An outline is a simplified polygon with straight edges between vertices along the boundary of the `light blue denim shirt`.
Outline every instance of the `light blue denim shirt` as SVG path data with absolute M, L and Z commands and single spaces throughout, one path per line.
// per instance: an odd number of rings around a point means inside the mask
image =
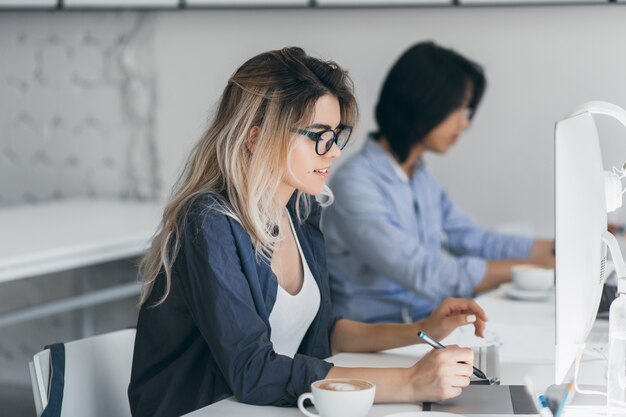
M 370 322 L 404 322 L 417 320 L 427 316 L 446 296 L 471 297 L 475 286 L 482 280 L 486 271 L 486 259 L 524 258 L 530 255 L 532 239 L 491 232 L 479 226 L 453 203 L 421 161 L 410 180 L 395 161 L 373 138 L 368 138 L 364 148 L 341 166 L 332 178 L 329 184 L 335 195 L 334 203 L 323 210 L 322 227 L 326 241 L 327 257 L 331 280 L 331 288 L 335 313 L 349 319 Z

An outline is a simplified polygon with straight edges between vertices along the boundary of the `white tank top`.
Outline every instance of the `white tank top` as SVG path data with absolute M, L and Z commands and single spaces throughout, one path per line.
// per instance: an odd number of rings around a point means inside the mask
M 275 303 L 269 317 L 269 322 L 272 330 L 270 339 L 276 353 L 292 357 L 296 354 L 304 336 L 317 313 L 320 305 L 320 296 L 319 289 L 305 258 L 289 214 L 289 220 L 292 232 L 299 251 L 302 264 L 304 278 L 302 287 L 297 294 L 291 295 L 278 284 L 277 289 L 277 294 Z

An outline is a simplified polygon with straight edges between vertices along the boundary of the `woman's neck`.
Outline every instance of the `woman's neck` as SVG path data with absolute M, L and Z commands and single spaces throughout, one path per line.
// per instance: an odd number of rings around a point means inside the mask
M 378 143 L 387 153 L 391 155 L 398 164 L 402 170 L 410 178 L 412 178 L 414 173 L 415 167 L 425 150 L 424 145 L 420 143 L 416 145 L 410 150 L 407 158 L 404 162 L 400 162 L 394 152 L 393 152 L 389 143 L 385 137 L 381 137 L 378 141 Z
M 278 208 L 286 207 L 293 194 L 295 191 L 294 187 L 284 183 L 281 183 L 278 188 L 275 198 L 276 203 Z

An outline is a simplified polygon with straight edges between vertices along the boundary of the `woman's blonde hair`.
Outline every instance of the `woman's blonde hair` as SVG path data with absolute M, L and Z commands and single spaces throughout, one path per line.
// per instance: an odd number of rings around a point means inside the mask
M 351 80 L 345 71 L 332 61 L 324 61 L 308 56 L 301 48 L 289 47 L 260 54 L 245 62 L 230 78 L 221 97 L 217 112 L 209 127 L 192 151 L 164 212 L 162 220 L 149 249 L 139 266 L 139 275 L 144 287 L 139 303 L 144 304 L 150 296 L 157 276 L 162 273 L 165 279 L 165 291 L 156 304 L 163 303 L 171 288 L 172 266 L 180 249 L 182 224 L 186 208 L 195 197 L 211 192 L 223 202 L 214 208 L 237 220 L 249 234 L 259 258 L 268 261 L 279 238 L 274 231 L 283 211 L 272 200 L 288 168 L 288 156 L 294 142 L 293 128 L 307 124 L 313 116 L 315 103 L 322 95 L 331 94 L 338 99 L 341 110 L 341 123 L 352 126 L 356 123 L 358 111 Z M 251 152 L 251 131 L 255 127 L 254 152 Z M 309 213 L 297 214 L 304 217 Z

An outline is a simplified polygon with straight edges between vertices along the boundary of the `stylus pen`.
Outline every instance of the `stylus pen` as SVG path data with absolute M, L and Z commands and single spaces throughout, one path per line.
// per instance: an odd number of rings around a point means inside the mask
M 430 337 L 429 335 L 422 331 L 418 332 L 418 338 L 419 338 L 432 347 L 436 349 L 445 349 L 446 347 L 439 342 Z M 479 369 L 473 365 L 473 374 L 477 377 L 483 379 L 488 379 L 484 373 Z

